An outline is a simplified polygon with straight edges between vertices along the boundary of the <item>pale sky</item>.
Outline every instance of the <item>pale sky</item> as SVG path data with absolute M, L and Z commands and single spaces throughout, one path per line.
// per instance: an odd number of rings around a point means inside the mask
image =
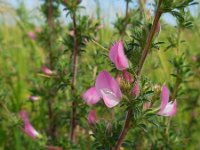
M 116 17 L 116 15 L 117 13 L 123 15 L 125 10 L 125 1 L 123 0 L 99 0 L 101 6 L 100 6 L 102 10 L 101 13 L 101 17 L 107 22 L 113 23 Z M 20 1 L 22 1 L 25 3 L 26 7 L 30 12 L 30 16 L 31 15 L 39 14 L 38 10 L 40 5 L 43 2 L 40 0 L 9 0 L 9 2 L 12 6 L 17 7 Z M 95 12 L 95 0 L 82 0 L 82 1 L 81 5 L 86 7 L 86 9 L 82 12 L 92 16 Z M 169 23 L 173 25 L 175 25 L 175 20 L 171 15 L 167 14 L 166 13 L 163 17 L 164 20 Z M 65 14 L 66 13 L 62 11 L 64 9 L 62 8 L 61 7 L 62 14 L 61 20 L 65 20 L 66 22 Z M 192 7 L 191 10 L 193 14 L 197 11 L 198 8 L 196 7 Z M 137 5 L 132 3 L 131 3 L 130 7 L 134 7 Z M 148 0 L 151 1 L 153 0 Z

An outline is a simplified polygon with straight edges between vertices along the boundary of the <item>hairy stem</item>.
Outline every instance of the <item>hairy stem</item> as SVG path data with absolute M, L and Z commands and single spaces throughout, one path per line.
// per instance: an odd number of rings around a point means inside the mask
M 162 2 L 162 0 L 159 0 L 156 13 L 153 23 L 153 25 L 152 26 L 148 37 L 143 51 L 142 54 L 139 64 L 139 67 L 136 73 L 137 76 L 137 80 L 139 78 L 140 74 L 146 58 L 152 42 L 155 32 L 157 25 L 162 13 L 160 10 L 160 6 Z M 126 118 L 123 129 L 122 130 L 115 147 L 114 150 L 119 150 L 122 143 L 128 131 L 130 124 L 132 113 L 133 113 L 131 109 L 129 109 L 127 113 Z
M 162 0 L 159 0 L 156 13 L 153 23 L 153 25 L 152 26 L 148 37 L 144 48 L 142 54 L 139 64 L 139 67 L 136 74 L 138 75 L 136 76 L 139 76 L 143 67 L 145 61 L 151 45 L 155 32 L 158 22 L 162 14 L 162 12 L 160 10 L 160 6 L 162 2 Z
M 72 75 L 73 73 L 72 82 L 72 94 L 75 94 L 75 86 L 76 82 L 77 70 L 77 54 L 78 46 L 77 31 L 76 16 L 75 18 L 76 14 L 74 13 L 72 17 L 73 22 L 74 38 L 74 43 L 73 56 Z M 74 134 L 76 126 L 76 103 L 74 100 L 72 103 L 72 107 L 71 122 L 70 140 L 72 143 L 74 139 Z

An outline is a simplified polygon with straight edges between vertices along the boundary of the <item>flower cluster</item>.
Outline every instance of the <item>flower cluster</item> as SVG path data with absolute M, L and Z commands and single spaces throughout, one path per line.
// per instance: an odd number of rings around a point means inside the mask
M 95 86 L 94 86 L 90 88 L 83 94 L 83 98 L 87 104 L 91 106 L 92 105 L 96 104 L 102 98 L 105 104 L 108 108 L 111 108 L 119 104 L 122 98 L 122 92 L 120 88 L 119 84 L 122 79 L 118 75 L 116 81 L 107 71 L 103 70 L 98 75 L 96 79 Z M 110 48 L 109 55 L 110 60 L 115 64 L 116 68 L 120 71 L 122 71 L 123 77 L 129 84 L 133 84 L 133 79 L 131 75 L 126 69 L 128 68 L 129 64 L 128 65 L 128 60 L 124 52 L 123 41 L 118 41 L 120 42 L 117 42 Z M 169 102 L 169 91 L 165 85 L 164 85 L 162 89 L 162 94 L 160 110 L 159 109 L 158 115 L 167 116 L 171 116 L 175 115 L 176 111 L 176 100 L 172 103 L 173 102 Z M 137 97 L 139 96 L 140 92 L 139 82 L 135 81 L 132 91 L 132 96 Z M 96 122 L 92 119 L 94 119 L 96 115 L 93 109 L 92 113 L 93 115 L 89 114 L 88 118 L 89 122 Z

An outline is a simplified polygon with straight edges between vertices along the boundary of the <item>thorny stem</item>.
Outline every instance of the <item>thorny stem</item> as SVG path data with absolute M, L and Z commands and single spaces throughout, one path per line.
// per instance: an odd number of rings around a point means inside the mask
M 155 17 L 148 37 L 144 48 L 142 54 L 139 64 L 139 67 L 136 73 L 137 77 L 137 79 L 139 78 L 140 74 L 146 58 L 152 42 L 155 32 L 158 22 L 162 14 L 161 10 L 160 12 L 160 8 L 162 1 L 163 0 L 159 0 L 157 7 L 157 9 Z M 132 113 L 133 113 L 131 109 L 129 109 L 127 113 L 126 118 L 123 129 L 122 130 L 117 142 L 115 146 L 114 150 L 119 150 L 122 143 L 128 131 L 130 124 Z
M 73 75 L 72 80 L 72 94 L 76 93 L 75 92 L 76 77 L 77 71 L 77 54 L 78 46 L 77 31 L 77 27 L 75 15 L 77 14 L 74 13 L 72 17 L 73 22 L 74 38 L 74 42 L 73 57 L 73 62 L 72 71 Z M 72 143 L 74 139 L 74 134 L 76 126 L 76 103 L 74 100 L 72 103 L 72 107 L 71 122 L 70 140 Z

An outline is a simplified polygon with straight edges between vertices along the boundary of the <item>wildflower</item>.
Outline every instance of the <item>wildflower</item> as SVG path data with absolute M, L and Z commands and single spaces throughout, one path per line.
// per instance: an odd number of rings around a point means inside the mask
M 88 118 L 88 123 L 91 124 L 95 124 L 96 122 L 97 116 L 95 110 L 90 110 L 89 115 L 88 113 L 88 117 L 87 120 Z
M 23 121 L 24 125 L 24 129 L 23 129 L 26 134 L 32 138 L 35 139 L 39 136 L 39 133 L 34 129 L 29 120 L 27 116 L 25 111 L 21 111 L 20 114 L 21 117 Z
M 43 73 L 47 75 L 52 75 L 53 73 L 53 71 L 48 68 L 49 67 L 43 66 L 42 69 Z
M 33 95 L 29 96 L 29 100 L 34 101 L 40 100 L 39 99 L 39 97 L 37 96 L 31 96 Z
M 128 60 L 124 53 L 123 43 L 124 42 L 120 41 L 116 43 L 111 47 L 109 54 L 109 57 L 111 60 L 115 65 L 118 70 L 126 70 L 124 69 L 128 68 Z
M 89 88 L 83 95 L 83 98 L 86 102 L 88 105 L 93 105 L 97 103 L 100 99 L 100 97 L 98 93 L 97 92 L 95 87 L 93 87 Z
M 162 99 L 161 103 L 160 110 L 158 113 L 159 115 L 166 116 L 173 116 L 176 114 L 176 110 L 177 104 L 175 99 L 173 103 L 172 100 L 170 103 L 169 101 L 169 97 L 170 93 L 168 89 L 164 84 L 162 88 L 161 101 Z
M 112 77 L 111 77 L 109 73 L 105 71 L 101 71 L 103 72 L 100 72 L 96 79 L 95 87 L 96 87 L 97 92 L 100 96 L 101 97 L 103 98 L 104 102 L 107 107 L 111 108 L 115 106 L 119 103 L 122 96 L 122 94 L 119 86 L 116 80 Z

